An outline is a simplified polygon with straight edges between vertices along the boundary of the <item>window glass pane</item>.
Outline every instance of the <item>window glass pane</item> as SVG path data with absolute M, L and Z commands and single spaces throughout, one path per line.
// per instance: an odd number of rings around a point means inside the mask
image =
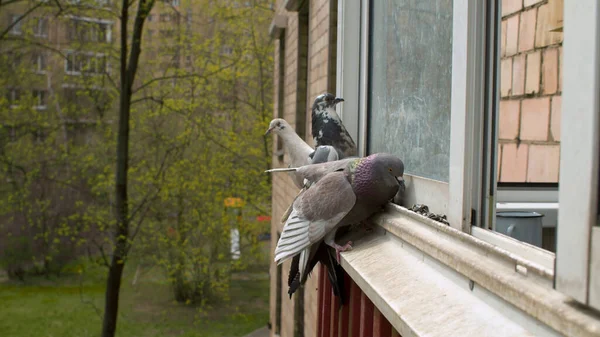
M 495 115 L 498 132 L 495 139 L 496 171 L 497 186 L 495 223 L 492 229 L 500 233 L 550 251 L 556 251 L 556 237 L 557 231 L 560 147 L 561 135 L 562 79 L 561 73 L 563 32 L 563 1 L 549 1 L 538 7 L 508 8 L 507 1 L 502 1 L 501 19 L 498 23 L 500 46 L 497 68 L 500 84 L 495 96 L 499 101 Z
M 372 2 L 371 16 L 370 61 L 369 134 L 368 147 L 369 153 L 380 152 L 392 153 L 401 157 L 405 164 L 407 173 L 448 182 L 449 168 L 450 117 L 452 48 L 452 18 L 453 4 L 452 0 L 379 0 Z
M 498 150 L 499 170 L 498 181 L 502 183 L 558 183 L 559 174 L 560 126 L 562 85 L 559 68 L 562 57 L 562 25 L 563 10 L 562 1 L 551 1 L 539 7 L 503 11 L 501 23 L 500 88 L 500 98 L 498 118 Z

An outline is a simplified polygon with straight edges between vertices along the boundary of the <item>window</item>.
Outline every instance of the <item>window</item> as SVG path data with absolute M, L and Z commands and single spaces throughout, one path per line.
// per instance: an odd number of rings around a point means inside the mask
M 226 46 L 222 46 L 221 51 L 221 55 L 231 56 L 233 53 L 233 48 L 231 46 L 225 45 Z
M 82 52 L 67 52 L 66 54 L 67 56 L 65 62 L 65 71 L 69 74 L 75 75 L 83 72 L 89 74 L 102 74 L 108 71 L 106 56 L 102 54 L 98 54 Z
M 38 18 L 34 27 L 34 34 L 36 37 L 47 38 L 48 36 L 48 32 L 49 28 L 48 23 L 48 19 L 46 18 Z
M 386 0 L 372 2 L 372 35 L 379 37 L 371 40 L 369 55 L 371 61 L 369 85 L 370 84 L 368 136 L 368 153 L 385 152 L 401 155 L 406 166 L 407 173 L 448 182 L 450 145 L 450 111 L 452 52 L 452 1 L 446 0 L 423 1 L 403 0 Z
M 159 18 L 160 22 L 167 22 L 171 21 L 171 15 L 167 13 L 162 13 Z
M 575 3 L 565 1 L 564 21 L 568 26 L 564 33 L 564 39 L 568 41 L 563 48 L 564 59 L 562 73 L 563 83 L 562 106 L 566 116 L 561 118 L 561 140 L 559 208 L 557 236 L 556 275 L 556 289 L 595 309 L 600 309 L 600 275 L 597 267 L 600 260 L 600 233 L 596 225 L 598 208 L 597 192 L 599 168 L 600 103 L 598 93 L 600 89 L 599 77 L 600 73 L 598 49 L 599 45 L 599 33 L 597 28 L 600 23 L 598 2 L 593 0 L 582 0 Z
M 7 90 L 6 95 L 6 99 L 9 103 L 9 106 L 12 108 L 18 107 L 18 104 L 20 100 L 20 90 L 18 89 L 12 88 Z
M 112 35 L 111 28 L 111 23 L 105 22 L 99 22 L 81 18 L 73 18 L 68 25 L 67 30 L 67 36 L 70 41 L 85 42 L 111 42 Z
M 22 20 L 20 15 L 11 15 L 11 22 L 13 25 L 10 31 L 10 34 L 15 35 L 21 35 L 22 33 Z
M 40 52 L 36 52 L 32 54 L 32 68 L 34 72 L 43 73 L 45 72 L 46 68 L 46 58 L 44 53 Z
M 47 92 L 43 90 L 34 90 L 33 92 L 33 96 L 35 104 L 35 108 L 39 110 L 47 109 L 46 108 L 46 106 Z
M 165 38 L 169 38 L 174 36 L 175 35 L 175 31 L 172 29 L 164 29 L 159 31 L 160 37 Z
M 594 0 L 567 2 L 550 0 L 531 6 L 501 7 L 497 1 L 419 1 L 388 0 L 380 2 L 341 3 L 342 35 L 338 42 L 338 95 L 345 98 L 341 114 L 351 133 L 357 136 L 361 155 L 382 151 L 395 152 L 405 161 L 407 174 L 407 206 L 417 203 L 427 204 L 432 211 L 447 214 L 451 226 L 476 236 L 484 231 L 494 244 L 524 259 L 532 251 L 550 258 L 543 268 L 554 269 L 556 289 L 595 309 L 600 309 L 600 233 L 598 225 L 600 190 L 600 60 L 599 49 L 600 3 Z M 524 188 L 530 199 L 558 205 L 558 219 L 555 226 L 556 254 L 514 240 L 502 241 L 505 236 L 481 228 L 493 228 L 497 202 L 501 195 L 513 198 L 503 187 Z M 555 29 L 565 21 L 569 26 L 563 37 L 570 42 L 562 46 L 562 31 Z M 425 168 L 419 156 L 429 164 Z M 348 24 L 360 22 L 359 28 Z M 567 109 L 568 118 L 561 115 Z

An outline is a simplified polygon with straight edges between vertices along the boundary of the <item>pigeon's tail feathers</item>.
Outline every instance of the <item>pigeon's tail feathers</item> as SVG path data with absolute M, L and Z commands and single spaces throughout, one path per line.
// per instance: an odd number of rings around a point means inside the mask
M 288 277 L 288 288 L 289 286 L 288 293 L 290 298 L 291 298 L 293 293 L 299 288 L 301 284 L 300 283 L 301 279 L 299 271 L 300 256 L 296 255 L 292 260 Z
M 308 264 L 310 254 L 310 250 L 307 248 L 308 249 L 304 249 L 300 254 L 299 269 L 299 274 L 302 275 L 305 271 Z
M 327 255 L 322 262 L 325 264 L 334 295 L 339 297 L 340 305 L 340 309 L 346 302 L 346 293 L 344 287 L 344 273 L 343 269 L 337 262 L 335 258 L 335 252 L 327 246 Z
M 265 173 L 269 173 L 286 172 L 292 172 L 297 171 L 297 168 L 276 168 L 274 169 L 270 169 L 265 171 Z
M 293 209 L 283 229 L 275 250 L 275 263 L 280 264 L 285 260 L 299 254 L 310 245 L 309 231 L 310 221 L 300 218 L 296 210 Z

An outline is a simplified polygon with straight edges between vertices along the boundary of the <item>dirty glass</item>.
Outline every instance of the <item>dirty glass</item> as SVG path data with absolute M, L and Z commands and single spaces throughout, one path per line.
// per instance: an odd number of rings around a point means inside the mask
M 452 0 L 378 0 L 371 2 L 371 11 L 369 89 L 368 146 L 369 153 L 384 152 L 396 154 L 404 161 L 407 173 L 442 181 L 448 181 L 449 171 L 451 80 L 452 46 L 452 16 L 453 4 Z

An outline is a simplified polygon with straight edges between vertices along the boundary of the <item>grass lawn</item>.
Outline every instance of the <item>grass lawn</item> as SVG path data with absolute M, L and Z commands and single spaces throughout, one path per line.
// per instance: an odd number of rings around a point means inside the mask
M 267 266 L 259 272 L 234 275 L 230 290 L 231 301 L 219 304 L 205 310 L 201 310 L 193 306 L 174 303 L 170 287 L 160 278 L 160 273 L 155 270 L 142 270 L 135 286 L 131 285 L 136 265 L 126 266 L 121 295 L 117 336 L 208 336 L 228 337 L 242 336 L 267 324 L 269 299 Z M 104 299 L 104 285 L 105 269 L 94 266 L 88 268 L 79 275 L 75 273 L 52 280 L 41 278 L 29 278 L 25 284 L 14 282 L 0 283 L 0 337 L 24 336 L 47 337 L 73 337 L 100 336 L 101 321 Z

